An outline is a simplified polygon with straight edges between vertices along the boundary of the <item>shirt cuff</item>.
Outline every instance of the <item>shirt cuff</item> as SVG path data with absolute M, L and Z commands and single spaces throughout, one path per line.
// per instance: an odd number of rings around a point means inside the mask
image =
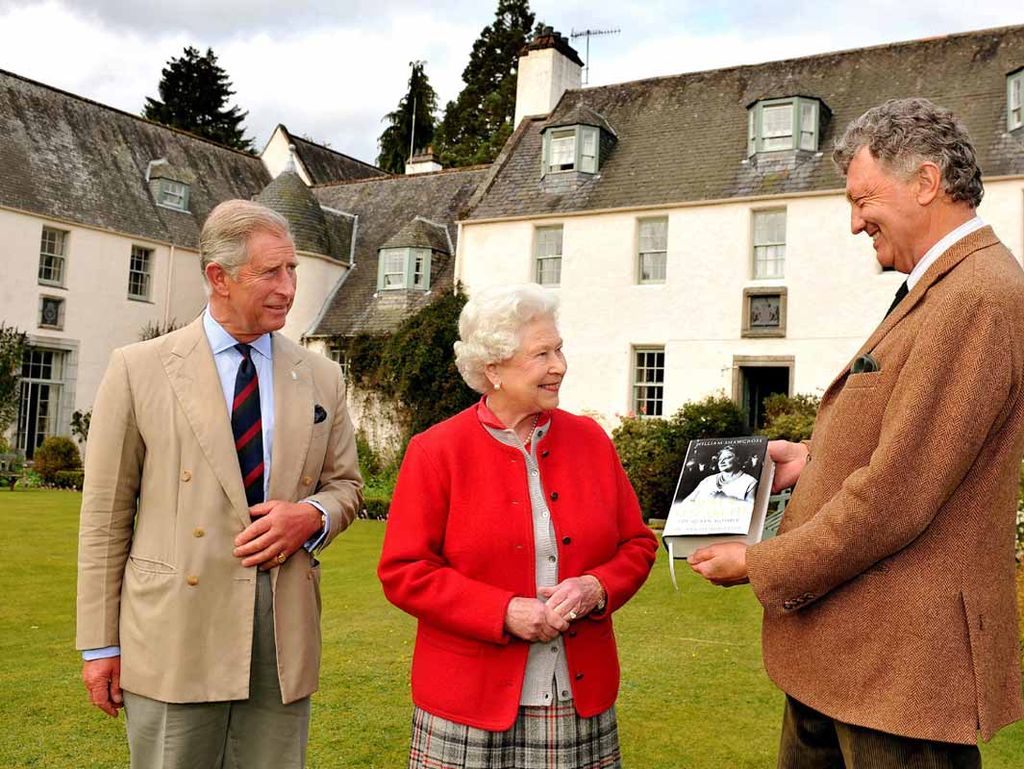
M 121 652 L 120 647 L 115 645 L 101 648 L 84 650 L 82 652 L 82 657 L 84 661 L 89 661 L 120 656 Z
M 303 546 L 306 551 L 312 554 L 316 552 L 323 547 L 330 530 L 330 517 L 320 503 L 312 498 L 300 500 L 300 503 L 307 503 L 315 507 L 322 515 L 323 526 L 319 531 L 314 533 L 310 538 Z

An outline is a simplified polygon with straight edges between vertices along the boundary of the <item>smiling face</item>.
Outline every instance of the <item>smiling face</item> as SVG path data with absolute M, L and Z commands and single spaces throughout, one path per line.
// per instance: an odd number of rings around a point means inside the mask
M 855 235 L 863 232 L 872 238 L 877 260 L 885 268 L 892 268 L 908 274 L 927 249 L 919 247 L 919 240 L 927 228 L 924 223 L 925 211 L 918 198 L 919 184 L 916 178 L 905 181 L 874 158 L 865 145 L 854 155 L 847 172 L 846 191 L 851 207 L 851 230 Z
M 718 461 L 718 469 L 722 472 L 731 472 L 736 469 L 736 456 L 731 450 L 724 450 L 719 454 Z
M 251 342 L 263 334 L 281 329 L 284 325 L 295 296 L 297 259 L 292 241 L 284 234 L 267 231 L 257 231 L 249 237 L 247 244 L 249 259 L 233 278 L 218 264 L 207 265 L 207 277 L 211 287 L 210 307 L 214 317 L 238 342 Z
M 512 357 L 499 363 L 487 365 L 487 373 L 492 385 L 500 382 L 501 388 L 488 393 L 489 404 L 496 413 L 500 411 L 520 417 L 556 408 L 559 402 L 559 391 L 567 366 L 562 350 L 562 341 L 553 317 L 540 317 L 529 322 L 522 328 L 519 348 Z

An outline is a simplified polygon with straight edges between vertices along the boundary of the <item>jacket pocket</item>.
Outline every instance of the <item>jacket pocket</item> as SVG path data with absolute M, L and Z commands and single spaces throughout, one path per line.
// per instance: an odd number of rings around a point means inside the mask
M 163 561 L 134 555 L 129 555 L 128 562 L 130 566 L 139 572 L 154 574 L 173 574 L 177 573 L 177 569 L 173 566 Z

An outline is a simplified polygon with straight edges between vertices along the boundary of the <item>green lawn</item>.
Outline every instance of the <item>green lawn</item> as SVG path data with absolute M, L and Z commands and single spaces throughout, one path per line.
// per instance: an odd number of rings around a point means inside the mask
M 660 559 L 653 575 L 639 595 L 615 618 L 624 677 L 618 706 L 624 762 L 631 769 L 688 768 L 741 769 L 773 766 L 782 700 L 761 669 L 758 645 L 760 612 L 748 589 L 719 590 L 684 573 L 679 593 L 672 591 L 664 561 Z M 75 559 L 78 493 L 43 491 L 0 491 L 0 519 L 6 545 L 0 555 L 0 580 L 8 596 L 0 608 L 0 706 L 4 727 L 0 732 L 0 767 L 50 767 L 57 769 L 128 766 L 122 725 L 88 706 L 79 678 L 80 663 L 73 647 Z M 358 522 L 324 553 L 324 659 L 321 691 L 314 699 L 309 765 L 320 769 L 404 766 L 411 710 L 407 680 L 414 629 L 413 621 L 386 603 L 373 572 L 385 525 L 377 522 Z M 983 749 L 986 769 L 1024 767 L 1024 723 L 1006 729 Z

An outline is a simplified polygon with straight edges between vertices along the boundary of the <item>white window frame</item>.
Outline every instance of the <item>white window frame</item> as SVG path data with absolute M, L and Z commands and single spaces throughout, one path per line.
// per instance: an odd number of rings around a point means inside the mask
M 40 246 L 40 254 L 38 274 L 38 284 L 61 287 L 66 286 L 67 243 L 70 232 L 47 226 L 43 226 L 41 231 Z
M 539 285 L 558 287 L 561 283 L 561 271 L 564 246 L 564 230 L 563 225 L 552 225 L 548 226 L 536 227 L 534 231 L 534 279 Z
M 542 168 L 542 176 L 547 174 L 577 171 L 590 174 L 597 173 L 600 161 L 600 129 L 594 126 L 584 125 L 572 125 L 545 129 L 543 135 Z M 556 150 L 560 162 L 555 163 Z
M 431 268 L 433 253 L 429 248 L 402 247 L 404 248 L 383 248 L 379 250 L 378 269 L 378 290 L 386 291 L 410 289 L 425 291 L 430 290 Z
M 784 277 L 785 267 L 786 241 L 786 224 L 787 210 L 783 208 L 769 208 L 765 209 L 754 209 L 751 213 L 752 271 L 753 279 L 779 279 Z M 782 239 L 775 238 L 759 237 L 758 230 L 758 222 L 760 218 L 782 214 Z
M 341 370 L 344 381 L 349 381 L 350 365 L 349 359 L 347 354 L 347 350 L 337 345 L 329 345 L 327 351 L 327 357 L 338 364 Z
M 1007 129 L 1011 131 L 1024 127 L 1024 68 L 1007 76 Z
M 761 153 L 798 150 L 815 152 L 819 150 L 821 104 L 818 99 L 802 97 L 786 97 L 788 98 L 761 100 L 748 107 L 748 157 Z M 764 116 L 766 110 L 779 110 L 786 107 L 790 108 L 790 124 L 788 133 L 777 133 L 771 136 L 766 135 Z
M 154 249 L 132 244 L 131 248 L 128 275 L 128 298 L 134 300 L 150 301 L 151 297 L 152 271 Z
M 631 348 L 631 372 L 632 380 L 630 406 L 631 411 L 638 416 L 647 417 L 664 417 L 664 397 L 666 362 L 665 349 L 664 345 L 636 345 Z M 656 364 L 660 354 L 660 365 Z
M 636 278 L 637 284 L 662 284 L 666 282 L 667 265 L 668 216 L 661 217 L 645 217 L 637 220 L 637 247 Z M 645 233 L 645 229 L 659 225 L 663 228 L 659 240 L 652 240 L 658 233 L 651 234 Z M 645 267 L 649 268 L 652 275 L 645 278 Z
M 188 211 L 190 189 L 188 184 L 170 179 L 157 179 L 157 205 L 177 211 Z

